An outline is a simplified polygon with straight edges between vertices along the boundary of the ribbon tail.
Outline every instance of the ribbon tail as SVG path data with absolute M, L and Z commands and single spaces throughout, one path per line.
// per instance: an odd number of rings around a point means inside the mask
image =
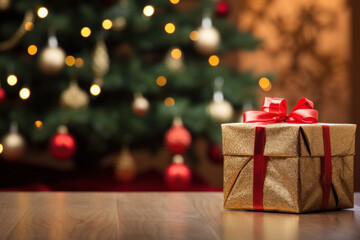
M 254 163 L 253 176 L 253 209 L 256 210 L 263 211 L 263 191 L 267 165 L 268 157 L 264 157 L 265 139 L 265 125 L 257 125 L 255 129 L 255 133 L 254 156 L 254 160 L 253 165 Z
M 322 125 L 323 132 L 324 152 L 324 157 L 321 157 L 321 181 L 323 192 L 322 202 L 321 207 L 322 210 L 326 210 L 328 208 L 328 204 L 329 202 L 332 183 L 332 169 L 331 154 L 330 135 L 329 126 L 327 125 Z

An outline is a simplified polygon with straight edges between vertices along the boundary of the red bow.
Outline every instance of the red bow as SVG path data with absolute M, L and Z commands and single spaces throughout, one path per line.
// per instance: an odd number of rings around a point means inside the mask
M 287 103 L 285 99 L 281 98 L 275 98 L 265 97 L 262 107 L 262 111 L 248 111 L 244 112 L 243 117 L 245 123 L 279 123 L 283 122 L 294 123 L 318 123 L 318 111 L 313 109 L 314 105 L 313 102 L 305 98 L 301 98 L 296 104 L 292 110 L 288 115 L 286 114 L 287 108 Z

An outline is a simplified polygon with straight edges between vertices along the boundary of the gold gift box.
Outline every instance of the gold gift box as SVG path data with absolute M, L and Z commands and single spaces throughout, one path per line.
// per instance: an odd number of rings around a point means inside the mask
M 266 139 L 264 151 L 264 155 L 269 157 L 263 191 L 263 205 L 264 211 L 269 211 L 299 213 L 321 210 L 323 192 L 321 182 L 321 162 L 320 158 L 324 156 L 323 135 L 322 124 L 295 124 L 279 123 L 266 125 Z M 253 160 L 255 133 L 256 124 L 248 123 L 222 124 L 222 143 L 224 159 L 224 209 L 238 209 L 253 210 Z M 327 210 L 349 208 L 353 207 L 353 166 L 355 150 L 355 136 L 356 124 L 328 124 L 330 129 L 330 136 L 332 171 L 332 184 L 329 202 Z

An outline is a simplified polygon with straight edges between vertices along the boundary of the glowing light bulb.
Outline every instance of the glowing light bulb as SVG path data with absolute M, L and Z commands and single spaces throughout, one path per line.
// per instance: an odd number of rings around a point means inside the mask
M 215 55 L 213 55 L 209 57 L 208 61 L 211 66 L 217 66 L 219 63 L 219 57 Z
M 180 59 L 182 55 L 182 53 L 180 49 L 176 48 L 174 48 L 171 52 L 171 56 L 175 59 Z
M 167 97 L 164 101 L 164 105 L 168 107 L 174 106 L 175 105 L 175 101 L 174 98 L 170 97 Z
M 156 84 L 161 87 L 166 85 L 167 81 L 167 79 L 163 76 L 159 76 L 156 80 Z
M 99 85 L 97 84 L 93 84 L 90 88 L 90 93 L 95 96 L 99 95 L 101 93 L 101 89 Z
M 88 27 L 84 27 L 81 29 L 81 33 L 82 37 L 86 38 L 90 36 L 91 34 L 91 29 Z
M 35 55 L 37 53 L 38 49 L 36 45 L 30 45 L 27 50 L 29 55 Z
M 68 66 L 73 66 L 74 65 L 76 60 L 75 59 L 73 56 L 70 55 L 66 57 L 65 60 L 65 64 Z
M 4 149 L 2 144 L 0 144 L 0 155 L 3 151 L 3 149 Z
M 29 89 L 27 88 L 22 88 L 19 93 L 20 98 L 24 100 L 28 99 L 30 97 L 30 93 L 31 93 Z
M 47 17 L 48 13 L 48 9 L 44 7 L 40 7 L 37 12 L 37 14 L 39 18 L 43 18 Z
M 143 10 L 143 14 L 147 17 L 150 17 L 154 14 L 155 10 L 153 6 L 152 5 L 149 5 L 145 6 Z
M 113 24 L 113 22 L 109 19 L 105 19 L 102 23 L 102 27 L 106 30 L 108 30 L 112 28 Z
M 16 84 L 18 80 L 16 76 L 17 75 L 12 74 L 8 76 L 7 79 L 7 83 L 11 86 L 17 85 Z
M 176 29 L 174 24 L 172 23 L 167 23 L 164 28 L 166 33 L 170 34 L 174 33 Z

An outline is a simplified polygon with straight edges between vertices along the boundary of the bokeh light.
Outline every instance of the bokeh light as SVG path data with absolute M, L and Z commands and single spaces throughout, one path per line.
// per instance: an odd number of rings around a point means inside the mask
M 27 31 L 31 31 L 33 29 L 34 25 L 32 22 L 26 22 L 25 26 L 25 30 Z
M 164 101 L 164 105 L 168 107 L 174 106 L 175 105 L 175 101 L 174 98 L 170 97 L 167 97 Z
M 27 88 L 22 88 L 19 93 L 19 95 L 21 99 L 25 100 L 29 98 L 31 93 L 29 89 Z
M 44 7 L 40 7 L 37 11 L 37 14 L 39 18 L 43 18 L 47 17 L 48 13 L 48 9 Z
M 91 31 L 89 27 L 83 27 L 81 30 L 81 35 L 85 38 L 89 37 L 91 35 Z
M 0 144 L 0 155 L 3 151 L 3 149 L 4 149 L 2 144 Z
M 109 19 L 105 19 L 102 23 L 102 27 L 106 30 L 108 30 L 112 28 L 113 24 L 111 20 Z
M 208 61 L 211 66 L 217 66 L 219 64 L 219 60 L 220 61 L 218 56 L 214 55 L 213 55 L 209 57 Z
M 174 48 L 171 52 L 171 57 L 175 59 L 180 59 L 182 55 L 182 53 L 180 49 L 176 48 Z
M 161 87 L 165 86 L 167 82 L 167 79 L 163 76 L 159 76 L 158 78 L 157 76 L 156 83 L 157 85 Z
M 99 85 L 97 84 L 93 84 L 90 88 L 90 93 L 94 96 L 96 96 L 100 94 L 101 93 L 101 89 Z
M 179 3 L 181 1 L 179 0 L 169 0 L 170 2 L 171 3 L 175 5 Z
M 164 28 L 166 33 L 171 34 L 175 32 L 175 28 L 176 29 L 174 24 L 172 23 L 167 23 Z
M 12 74 L 8 76 L 7 79 L 7 83 L 11 86 L 12 86 L 16 85 L 18 80 L 16 75 Z
M 38 120 L 37 121 L 36 120 L 34 124 L 36 128 L 42 128 L 43 126 L 43 125 L 42 121 Z
M 199 36 L 198 32 L 194 30 L 194 31 L 191 32 L 189 36 L 192 41 L 197 41 L 199 37 Z
M 30 45 L 27 50 L 29 55 L 35 55 L 37 53 L 38 49 L 36 45 Z
M 68 66 L 73 66 L 74 65 L 76 60 L 75 59 L 73 56 L 70 55 L 66 57 L 65 60 L 65 64 Z
M 272 86 L 271 87 L 271 83 L 268 78 L 263 77 L 263 79 L 262 77 L 259 81 L 259 85 L 262 89 L 262 90 L 266 91 L 270 91 Z
M 145 6 L 143 10 L 143 14 L 147 17 L 150 17 L 154 14 L 155 10 L 153 6 L 152 5 L 149 5 Z
M 83 67 L 84 63 L 84 60 L 83 59 L 79 57 L 80 58 L 76 58 L 75 62 L 75 66 L 79 68 Z

